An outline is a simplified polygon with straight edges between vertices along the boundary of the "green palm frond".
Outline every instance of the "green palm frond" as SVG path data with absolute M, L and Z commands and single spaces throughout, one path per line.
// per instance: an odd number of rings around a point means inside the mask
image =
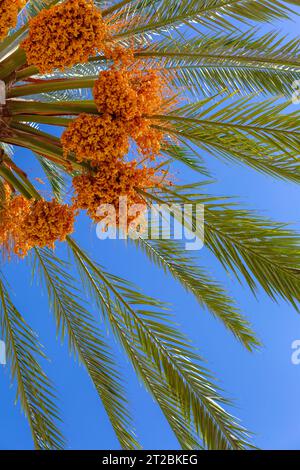
M 205 166 L 204 162 L 202 158 L 194 147 L 189 144 L 186 140 L 182 139 L 177 139 L 180 141 L 180 145 L 178 145 L 173 142 L 169 142 L 166 146 L 162 148 L 163 153 L 168 157 L 171 157 L 172 160 L 182 163 L 190 168 L 195 171 L 205 176 L 210 176 L 208 169 Z
M 57 426 L 57 421 L 60 421 L 53 388 L 46 375 L 37 361 L 36 357 L 46 358 L 38 343 L 36 336 L 27 324 L 12 302 L 2 277 L 0 280 L 0 321 L 1 337 L 5 340 L 8 360 L 10 361 L 12 379 L 17 381 L 17 395 L 20 401 L 29 423 L 34 443 L 36 449 L 62 449 L 65 445 L 63 437 Z
M 57 200 L 61 201 L 63 200 L 67 190 L 66 184 L 66 180 L 64 174 L 62 170 L 59 166 L 52 162 L 46 159 L 36 155 L 36 157 L 40 164 L 49 182 L 53 192 L 53 194 Z
M 158 33 L 172 30 L 183 25 L 189 25 L 194 29 L 199 25 L 213 29 L 236 29 L 235 22 L 239 22 L 248 23 L 249 21 L 262 22 L 270 21 L 275 18 L 289 18 L 293 12 L 291 4 L 298 5 L 300 4 L 299 0 L 284 1 L 276 0 L 200 0 L 157 0 L 149 1 L 142 0 L 135 2 L 130 2 L 128 6 L 123 8 L 123 16 L 127 21 L 123 31 L 116 36 L 120 38 L 138 35 L 149 35 L 154 32 Z
M 300 298 L 300 261 L 299 238 L 297 233 L 285 228 L 280 224 L 254 214 L 222 199 L 202 194 L 197 191 L 197 185 L 188 185 L 186 186 L 177 186 L 170 190 L 165 189 L 165 193 L 161 196 L 145 194 L 149 200 L 171 205 L 175 203 L 205 204 L 204 222 L 205 244 L 222 264 L 226 269 L 230 269 L 238 278 L 243 277 L 254 292 L 259 283 L 269 296 L 274 299 L 280 296 L 298 309 Z M 197 228 L 191 220 L 191 226 L 197 235 Z
M 241 342 L 247 349 L 252 350 L 259 346 L 259 342 L 256 338 L 254 333 L 246 319 L 240 314 L 233 301 L 219 284 L 214 280 L 199 266 L 194 258 L 189 251 L 186 251 L 182 243 L 174 240 L 146 240 L 140 237 L 136 242 L 144 251 L 152 261 L 169 273 L 184 286 L 185 289 L 193 294 L 202 306 L 206 307 L 211 313 L 221 320 L 224 324 Z
M 161 374 L 168 385 L 174 392 L 177 399 L 177 405 L 188 423 L 192 422 L 193 427 L 208 449 L 240 449 L 249 447 L 248 436 L 245 430 L 219 405 L 225 401 L 217 391 L 209 376 L 201 364 L 201 360 L 188 344 L 186 339 L 169 319 L 169 315 L 163 312 L 164 305 L 150 297 L 143 295 L 127 282 L 104 271 L 102 267 L 94 263 L 86 253 L 82 251 L 74 240 L 68 237 L 68 242 L 85 282 L 89 281 L 90 289 L 98 299 L 103 312 L 125 347 L 133 364 L 139 372 L 141 371 L 140 356 L 144 357 L 147 364 Z M 134 351 L 138 348 L 138 357 L 134 357 Z
M 298 234 L 288 229 L 282 228 L 282 224 L 275 223 L 263 218 L 256 217 L 247 211 L 239 209 L 231 209 L 222 204 L 218 207 L 208 207 L 206 212 L 205 225 L 206 234 L 205 238 L 206 244 L 222 263 L 235 272 L 237 268 L 245 278 L 249 286 L 254 287 L 258 282 L 268 294 L 274 299 L 279 296 L 288 301 L 297 309 L 300 301 L 300 255 Z
M 182 449 L 189 450 L 204 450 L 203 445 L 191 423 L 189 423 L 178 405 L 178 398 L 172 387 L 167 384 L 165 376 L 153 364 L 149 364 L 149 360 L 141 354 L 137 345 L 132 343 L 130 333 L 126 334 L 126 328 L 119 323 L 115 329 L 118 338 L 131 360 L 136 372 L 156 401 L 175 435 Z
M 180 32 L 176 35 L 160 37 L 159 41 L 152 42 L 146 47 L 136 51 L 136 57 L 142 59 L 145 68 L 152 66 L 161 67 L 173 76 L 175 85 L 190 90 L 196 94 L 202 93 L 208 94 L 227 88 L 231 91 L 241 90 L 243 93 L 258 92 L 265 94 L 284 94 L 290 97 L 293 81 L 300 79 L 300 62 L 299 58 L 300 46 L 299 38 L 289 40 L 278 31 L 261 34 L 259 30 L 252 28 L 245 32 L 228 32 L 220 34 L 200 34 L 187 40 Z M 39 96 L 41 100 L 60 100 L 85 99 L 89 96 L 86 90 L 80 88 L 83 75 L 90 79 L 92 83 L 88 86 L 93 86 L 92 78 L 96 79 L 99 71 L 105 67 L 102 63 L 104 56 L 99 56 L 93 59 L 99 61 L 90 63 L 84 66 L 77 66 L 65 72 L 60 72 L 53 75 L 62 78 L 70 78 L 69 85 L 70 89 L 59 90 L 59 85 L 54 83 L 55 94 L 44 93 Z M 17 89 L 10 92 L 15 94 Z M 78 86 L 75 80 L 77 76 Z M 9 96 L 19 96 L 13 94 Z
M 128 405 L 123 387 L 111 353 L 97 327 L 92 315 L 85 309 L 74 285 L 74 280 L 67 271 L 67 266 L 48 249 L 41 249 L 35 248 L 33 258 L 33 273 L 43 280 L 47 290 L 50 304 L 56 318 L 57 330 L 63 336 L 68 335 L 69 348 L 85 367 L 98 393 L 120 443 L 124 449 L 135 449 L 139 447 L 134 435 L 128 411 Z
M 203 150 L 213 151 L 215 155 L 235 160 L 246 164 L 262 172 L 299 183 L 300 179 L 300 128 L 299 111 L 289 111 L 290 102 L 277 103 L 275 98 L 257 102 L 250 96 L 233 101 L 231 95 L 217 98 L 213 97 L 179 108 L 167 115 L 155 116 L 155 119 L 160 120 L 161 124 L 154 126 L 189 140 Z M 164 127 L 163 121 L 173 125 Z
M 174 36 L 152 43 L 149 47 L 137 54 L 144 59 L 152 58 L 154 65 L 158 63 L 171 73 L 174 78 L 175 84 L 193 92 L 209 94 L 227 88 L 231 91 L 239 90 L 245 93 L 254 92 L 291 95 L 292 83 L 300 77 L 300 62 L 299 58 L 300 46 L 299 38 L 289 40 L 277 31 L 261 34 L 255 28 L 248 31 L 236 33 L 226 33 L 210 35 L 204 34 L 188 40 L 178 35 L 178 40 Z
M 187 422 L 178 405 L 178 398 L 172 387 L 169 386 L 164 375 L 157 368 L 153 362 L 149 364 L 149 360 L 140 350 L 135 343 L 135 337 L 131 337 L 131 332 L 127 332 L 127 328 L 122 321 L 118 321 L 118 316 L 114 313 L 118 306 L 112 303 L 111 296 L 106 286 L 95 277 L 94 268 L 94 263 L 88 258 L 89 263 L 85 262 L 85 253 L 72 247 L 72 250 L 84 288 L 89 294 L 91 299 L 93 299 L 106 320 L 108 320 L 112 327 L 116 336 L 119 340 L 131 360 L 136 372 L 159 405 L 163 413 L 181 445 L 185 449 L 201 449 L 202 445 L 199 440 L 191 423 Z

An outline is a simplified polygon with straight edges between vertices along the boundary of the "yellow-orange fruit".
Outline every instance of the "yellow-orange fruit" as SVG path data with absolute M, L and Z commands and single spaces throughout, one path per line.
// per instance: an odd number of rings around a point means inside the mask
M 96 104 L 99 112 L 106 113 L 128 120 L 132 119 L 138 114 L 138 99 L 136 91 L 130 86 L 130 72 L 122 70 L 110 70 L 101 72 L 94 86 L 93 93 Z
M 95 83 L 93 91 L 95 102 L 99 112 L 107 113 L 128 120 L 145 115 L 150 115 L 158 111 L 162 104 L 164 89 L 164 84 L 160 74 L 154 70 L 147 72 L 136 70 L 137 71 L 117 70 L 116 69 L 100 72 L 98 79 Z
M 49 202 L 44 200 L 27 200 L 23 196 L 19 195 L 11 197 L 8 195 L 7 199 L 2 204 L 0 210 L 0 246 L 4 253 L 9 255 L 15 253 L 20 257 L 24 257 L 30 249 L 36 246 L 41 247 L 54 247 L 55 241 L 59 240 L 64 241 L 67 235 L 73 232 L 75 213 L 74 208 L 70 206 L 61 204 L 54 200 Z
M 0 207 L 0 246 L 4 254 L 10 254 L 19 250 L 19 243 L 25 244 L 23 237 L 21 226 L 23 222 L 30 210 L 30 201 L 19 195 L 11 197 L 11 192 L 8 186 L 5 187 L 6 197 Z
M 115 119 L 111 116 L 107 114 L 100 116 L 87 114 L 83 113 L 71 122 L 63 134 L 61 138 L 64 154 L 67 155 L 72 152 L 75 154 L 78 161 L 90 160 L 93 164 L 109 159 L 121 158 L 128 152 L 129 146 L 129 139 L 126 127 L 122 120 Z
M 122 195 L 127 197 L 127 205 L 130 206 L 134 204 L 144 204 L 143 199 L 137 191 L 139 189 L 157 186 L 158 184 L 154 169 L 145 167 L 141 168 L 137 168 L 137 162 L 123 162 L 115 160 L 100 166 L 95 174 L 84 174 L 73 178 L 73 185 L 75 193 L 74 204 L 76 208 L 86 210 L 92 220 L 99 222 L 104 217 L 98 211 L 99 207 L 104 204 L 111 204 L 116 211 L 118 224 L 119 203 L 119 199 Z M 135 218 L 128 217 L 129 223 Z
M 114 69 L 106 71 L 100 73 L 93 90 L 94 98 L 99 112 L 105 113 L 123 121 L 120 125 L 126 128 L 128 136 L 134 139 L 141 153 L 146 157 L 154 158 L 160 153 L 163 137 L 163 133 L 151 127 L 153 122 L 150 118 L 153 114 L 158 113 L 162 105 L 166 87 L 161 75 L 156 70 L 146 71 L 137 70 L 129 71 L 123 69 L 119 70 Z
M 4 39 L 7 35 L 10 29 L 15 27 L 17 23 L 17 18 L 19 9 L 23 7 L 26 3 L 26 0 L 0 0 L 0 40 Z
M 108 43 L 104 48 L 104 52 L 106 59 L 111 60 L 113 61 L 115 66 L 117 65 L 122 66 L 122 67 L 131 65 L 134 61 L 134 52 L 132 48 L 126 48 L 120 44 Z
M 42 199 L 33 202 L 28 213 L 20 226 L 20 230 L 22 235 L 22 239 L 18 246 L 18 254 L 21 256 L 25 256 L 31 247 L 45 247 L 54 248 L 56 241 L 64 241 L 67 235 L 72 233 L 74 229 L 75 216 L 73 207 L 69 206 L 65 204 L 61 204 L 54 199 L 51 201 L 46 201 Z
M 129 135 L 134 139 L 142 155 L 153 160 L 160 154 L 164 136 L 163 132 L 151 127 L 153 121 L 149 119 L 143 118 L 136 118 L 127 122 L 127 127 Z
M 51 72 L 55 69 L 64 69 L 72 66 L 78 63 L 84 63 L 88 61 L 89 57 L 96 55 L 97 51 L 102 50 L 107 33 L 107 26 L 102 18 L 101 12 L 94 4 L 92 0 L 67 0 L 53 7 L 48 10 L 44 9 L 35 17 L 30 21 L 29 34 L 27 38 L 21 44 L 26 53 L 28 64 L 36 66 L 41 73 L 46 73 Z

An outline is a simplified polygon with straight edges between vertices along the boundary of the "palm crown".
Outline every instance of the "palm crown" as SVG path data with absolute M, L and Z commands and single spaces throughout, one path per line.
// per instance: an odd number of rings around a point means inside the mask
M 258 216 L 225 200 L 208 194 L 206 184 L 207 170 L 198 152 L 205 150 L 218 157 L 237 161 L 277 178 L 300 182 L 299 149 L 299 114 L 289 108 L 293 82 L 300 77 L 299 40 L 286 40 L 277 30 L 263 35 L 253 24 L 288 17 L 299 1 L 242 0 L 238 1 L 210 0 L 127 0 L 110 2 L 83 0 L 15 2 L 2 0 L 0 4 L 0 79 L 6 84 L 6 102 L 1 106 L 0 217 L 0 243 L 3 254 L 13 263 L 13 256 L 29 257 L 35 277 L 43 279 L 60 335 L 67 338 L 70 348 L 85 367 L 96 389 L 122 447 L 128 449 L 139 448 L 124 391 L 124 383 L 101 326 L 89 312 L 80 292 L 85 288 L 127 354 L 136 372 L 155 399 L 183 449 L 246 449 L 252 446 L 249 434 L 226 409 L 227 402 L 186 338 L 174 324 L 166 306 L 94 262 L 71 235 L 76 214 L 83 208 L 96 223 L 99 202 L 114 202 L 120 194 L 127 195 L 130 203 L 205 204 L 205 244 L 226 270 L 249 285 L 253 292 L 259 284 L 271 298 L 281 297 L 297 309 L 300 298 L 300 253 L 297 235 L 280 224 Z M 12 377 L 17 381 L 18 396 L 28 419 L 36 449 L 63 449 L 65 440 L 59 429 L 59 416 L 53 386 L 38 362 L 44 354 L 26 320 L 14 305 L 3 274 L 0 280 L 0 301 L 1 337 L 5 339 Z M 199 302 L 221 321 L 247 349 L 253 350 L 260 345 L 250 325 L 221 284 L 199 265 L 180 240 L 146 239 L 141 235 L 133 241 L 151 260 L 181 283 Z M 13 153 L 21 147 L 32 150 L 48 179 L 52 200 L 42 196 L 33 183 L 34 175 L 28 175 L 14 162 Z M 197 172 L 201 183 L 180 185 L 171 183 L 172 162 L 179 162 Z M 52 249 L 57 240 L 65 240 L 70 252 L 70 263 L 75 263 L 80 275 L 81 285 L 71 276 L 67 263 L 59 258 Z M 43 124 L 63 127 L 61 139 L 39 128 Z M 76 13 L 82 28 L 77 31 L 73 21 Z M 67 194 L 72 182 L 74 191 L 72 201 Z M 191 216 L 190 227 L 198 230 Z

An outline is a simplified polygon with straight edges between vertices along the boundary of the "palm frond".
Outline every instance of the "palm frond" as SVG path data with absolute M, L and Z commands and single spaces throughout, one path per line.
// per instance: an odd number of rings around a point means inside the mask
M 134 449 L 139 447 L 132 430 L 132 425 L 128 411 L 128 403 L 125 397 L 124 389 L 111 354 L 91 314 L 85 309 L 74 285 L 74 280 L 67 271 L 67 266 L 48 249 L 41 249 L 35 248 L 33 258 L 33 271 L 39 278 L 44 280 L 47 290 L 51 307 L 55 315 L 57 327 L 63 338 L 67 333 L 70 350 L 76 355 L 86 368 L 107 413 L 121 446 L 125 449 Z
M 201 364 L 201 360 L 188 344 L 186 339 L 173 324 L 169 319 L 170 315 L 163 312 L 164 306 L 158 301 L 139 292 L 127 282 L 118 277 L 105 272 L 101 266 L 95 264 L 86 253 L 82 251 L 74 240 L 68 237 L 68 242 L 83 277 L 98 300 L 107 319 L 111 322 L 113 329 L 125 346 L 133 365 L 140 371 L 142 366 L 139 357 L 143 356 L 149 367 L 155 368 L 174 392 L 178 406 L 187 423 L 192 423 L 192 427 L 202 440 L 205 446 L 211 449 L 240 449 L 250 447 L 247 432 L 219 404 L 227 402 L 220 396 L 206 371 Z M 138 358 L 133 355 L 137 347 L 139 349 Z
M 178 141 L 180 141 L 180 145 L 176 144 L 173 142 L 168 142 L 162 149 L 164 155 L 171 158 L 174 161 L 180 162 L 189 167 L 193 170 L 207 177 L 211 175 L 208 170 L 205 166 L 204 162 L 202 158 L 194 147 L 189 144 L 186 140 L 178 138 Z
M 42 157 L 43 156 L 35 155 L 40 164 L 49 182 L 52 189 L 53 193 L 57 200 L 61 201 L 64 199 L 67 189 L 66 185 L 66 181 L 62 170 L 59 166 L 52 162 Z
M 188 40 L 180 35 L 154 42 L 145 49 L 136 54 L 144 60 L 152 60 L 152 65 L 161 67 L 174 77 L 175 85 L 190 90 L 195 94 L 204 93 L 208 95 L 226 88 L 232 91 L 240 90 L 244 93 L 259 92 L 265 94 L 283 94 L 290 96 L 293 82 L 300 78 L 300 62 L 299 58 L 300 46 L 299 38 L 289 40 L 278 31 L 262 34 L 254 28 L 245 32 L 214 34 L 200 34 Z
M 105 285 L 99 283 L 93 271 L 77 251 L 72 250 L 75 258 L 82 281 L 84 287 L 96 304 L 103 315 L 105 320 L 108 320 L 121 344 L 131 360 L 134 368 L 138 375 L 157 402 L 181 445 L 185 449 L 200 449 L 202 446 L 191 424 L 187 422 L 178 405 L 178 398 L 172 389 L 166 381 L 165 377 L 157 368 L 154 363 L 149 364 L 149 360 L 140 350 L 135 338 L 122 321 L 118 321 L 118 318 L 114 311 L 118 308 L 112 302 L 111 296 Z
M 11 373 L 12 379 L 17 381 L 17 395 L 20 400 L 23 409 L 29 422 L 34 443 L 36 449 L 62 449 L 64 446 L 64 439 L 60 431 L 57 426 L 57 421 L 60 420 L 57 407 L 55 403 L 55 397 L 53 388 L 48 378 L 37 361 L 37 357 L 46 358 L 38 343 L 36 336 L 27 324 L 12 302 L 5 284 L 4 280 L 0 278 L 0 315 L 1 337 L 5 340 L 8 360 L 11 366 Z
M 116 334 L 131 360 L 136 372 L 143 382 L 158 404 L 176 437 L 182 449 L 189 450 L 204 450 L 203 444 L 197 435 L 196 431 L 188 421 L 178 405 L 178 398 L 171 386 L 166 383 L 166 378 L 157 368 L 154 364 L 149 364 L 149 360 L 140 353 L 137 343 L 132 344 L 131 333 L 126 333 L 126 327 L 119 322 L 115 328 Z
M 140 238 L 135 241 L 152 261 L 162 268 L 165 272 L 170 274 L 183 285 L 186 290 L 194 295 L 201 305 L 205 307 L 214 315 L 236 336 L 247 349 L 252 350 L 259 346 L 259 342 L 256 338 L 254 333 L 250 325 L 244 317 L 240 314 L 233 301 L 219 284 L 215 281 L 202 269 L 196 263 L 196 261 L 190 252 L 186 251 L 180 242 L 173 240 L 148 240 Z
M 299 5 L 299 0 L 284 1 L 276 0 L 205 0 L 201 1 L 197 0 L 157 0 L 149 1 L 141 0 L 136 2 L 132 2 L 126 7 L 123 10 L 121 18 L 126 18 L 126 27 L 116 36 L 122 38 L 130 36 L 141 35 L 152 37 L 150 34 L 170 31 L 183 25 L 195 28 L 199 25 L 213 29 L 236 29 L 236 22 L 248 23 L 252 21 L 259 22 L 265 22 L 277 18 L 289 18 L 294 12 L 290 4 Z
M 289 102 L 277 103 L 275 98 L 257 102 L 250 96 L 233 101 L 231 95 L 217 98 L 213 97 L 176 109 L 166 116 L 155 116 L 155 120 L 159 120 L 163 123 L 155 126 L 167 132 L 189 140 L 204 150 L 213 151 L 215 155 L 242 162 L 262 172 L 299 183 L 300 179 L 300 128 L 299 111 L 289 111 Z M 168 121 L 168 126 L 163 127 L 164 121 Z
M 145 193 L 149 200 L 172 205 L 176 203 L 205 204 L 204 224 L 205 244 L 222 264 L 226 269 L 230 269 L 238 278 L 243 277 L 253 291 L 260 285 L 273 300 L 281 297 L 289 302 L 297 309 L 300 301 L 300 260 L 299 239 L 298 234 L 280 224 L 254 214 L 222 199 L 200 193 L 195 184 L 185 186 L 176 186 L 171 190 L 165 189 L 164 194 L 159 196 Z M 191 220 L 192 229 L 197 233 L 197 228 Z

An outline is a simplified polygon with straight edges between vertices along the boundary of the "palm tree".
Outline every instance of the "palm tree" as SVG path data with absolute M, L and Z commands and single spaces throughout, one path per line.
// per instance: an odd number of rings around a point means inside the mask
M 277 223 L 237 206 L 227 199 L 210 196 L 206 185 L 207 171 L 199 152 L 208 150 L 213 157 L 236 161 L 276 178 L 300 183 L 300 115 L 289 107 L 293 82 L 300 78 L 299 40 L 286 38 L 277 31 L 262 34 L 256 24 L 280 18 L 288 19 L 298 1 L 240 0 L 116 0 L 111 2 L 94 1 L 111 31 L 111 41 L 125 50 L 133 50 L 133 58 L 143 70 L 163 70 L 178 93 L 185 89 L 185 98 L 148 116 L 152 128 L 167 136 L 168 142 L 163 146 L 164 164 L 179 161 L 199 174 L 200 183 L 135 189 L 147 204 L 205 204 L 205 244 L 226 270 L 255 290 L 260 285 L 272 299 L 281 298 L 298 308 L 300 297 L 300 252 L 297 234 Z M 98 265 L 71 235 L 66 235 L 70 258 L 67 262 L 61 259 L 47 246 L 32 245 L 28 257 L 35 278 L 44 283 L 59 335 L 67 338 L 70 349 L 85 367 L 96 389 L 122 448 L 137 450 L 140 446 L 134 432 L 122 378 L 101 325 L 89 312 L 81 291 L 86 291 L 122 346 L 137 374 L 162 411 L 183 449 L 247 449 L 253 446 L 249 434 L 227 410 L 227 401 L 187 339 L 174 324 L 166 305 L 142 292 L 135 286 Z M 60 138 L 39 128 L 43 124 L 66 127 L 80 115 L 100 115 L 91 93 L 99 74 L 111 67 L 112 59 L 100 50 L 84 64 L 76 64 L 63 70 L 43 71 L 31 61 L 23 42 L 31 26 L 29 20 L 61 3 L 57 0 L 28 0 L 26 7 L 17 2 L 20 8 L 18 25 L 0 42 L 0 78 L 6 85 L 6 103 L 0 107 L 0 129 L 1 153 L 0 170 L 1 218 L 4 212 L 7 187 L 30 202 L 42 200 L 34 184 L 34 175 L 28 175 L 14 162 L 13 153 L 24 147 L 32 151 L 48 179 L 54 198 L 60 202 L 67 198 L 71 178 L 93 170 L 89 163 L 81 160 L 73 153 L 65 154 Z M 0 279 L 0 312 L 1 338 L 5 340 L 12 378 L 16 380 L 19 400 L 29 422 L 35 447 L 39 449 L 64 449 L 65 441 L 59 427 L 60 415 L 51 383 L 39 364 L 44 355 L 34 333 L 14 304 L 3 272 Z M 131 242 L 194 296 L 201 306 L 218 318 L 249 351 L 255 350 L 260 345 L 250 325 L 224 287 L 201 266 L 181 241 L 139 237 Z M 71 275 L 73 263 L 77 267 L 81 284 Z M 190 227 L 196 230 L 195 221 L 191 215 Z M 180 220 L 175 211 L 171 217 Z

